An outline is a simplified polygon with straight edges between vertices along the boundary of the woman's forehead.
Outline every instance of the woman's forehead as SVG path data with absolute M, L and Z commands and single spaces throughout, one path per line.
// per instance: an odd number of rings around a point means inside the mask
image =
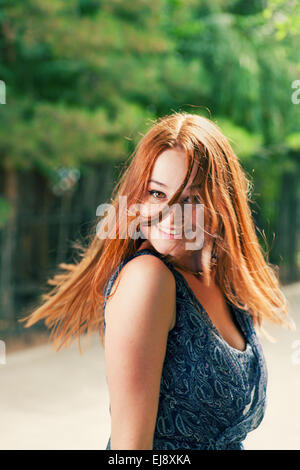
M 185 151 L 182 149 L 167 149 L 159 155 L 153 167 L 149 182 L 154 182 L 163 188 L 168 189 L 173 189 L 179 187 L 184 180 L 188 167 L 188 160 Z M 188 181 L 186 187 L 192 184 L 195 178 L 199 166 L 195 163 L 193 167 Z

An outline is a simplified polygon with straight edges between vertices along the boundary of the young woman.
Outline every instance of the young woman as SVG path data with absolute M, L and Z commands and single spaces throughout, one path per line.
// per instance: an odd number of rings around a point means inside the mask
M 194 114 L 176 113 L 157 120 L 139 143 L 133 158 L 117 186 L 106 216 L 97 227 L 97 231 L 87 248 L 82 248 L 82 260 L 76 265 L 59 265 L 67 272 L 55 276 L 50 282 L 55 288 L 41 299 L 45 302 L 29 316 L 27 327 L 44 317 L 46 325 L 53 328 L 55 343 L 62 341 L 58 349 L 84 332 L 98 326 L 101 342 L 105 349 L 106 375 L 110 397 L 111 432 L 106 449 L 243 449 L 243 441 L 249 432 L 259 425 L 264 415 L 266 404 L 267 368 L 258 335 L 264 319 L 290 328 L 294 326 L 288 314 L 287 302 L 280 288 L 276 270 L 266 259 L 259 244 L 249 206 L 250 185 L 227 139 L 212 121 Z

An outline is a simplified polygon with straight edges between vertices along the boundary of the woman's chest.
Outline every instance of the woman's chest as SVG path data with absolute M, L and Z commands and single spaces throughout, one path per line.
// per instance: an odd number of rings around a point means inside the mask
M 191 418 L 190 412 L 196 417 L 201 415 L 203 420 L 205 416 L 209 416 L 226 427 L 234 422 L 239 422 L 257 411 L 259 406 L 264 406 L 266 393 L 266 376 L 262 351 L 258 344 L 254 331 L 250 326 L 250 318 L 243 322 L 237 317 L 247 341 L 246 349 L 242 352 L 230 346 L 201 314 L 200 309 L 196 308 L 186 290 L 179 289 L 176 302 L 177 317 L 174 329 L 169 333 L 161 383 L 161 396 L 163 401 L 189 415 L 189 423 Z
M 184 413 L 191 413 L 196 416 L 204 417 L 208 415 L 222 421 L 226 426 L 250 413 L 255 399 L 253 392 L 260 383 L 259 364 L 249 344 L 246 352 L 239 355 L 231 352 L 206 326 L 197 324 L 197 319 L 191 315 L 181 323 L 180 318 L 175 328 L 169 335 L 161 382 L 161 396 L 173 406 Z
M 249 341 L 246 342 L 246 347 L 244 351 L 233 348 L 203 319 L 197 311 L 192 308 L 190 303 L 182 302 L 177 302 L 177 320 L 174 329 L 169 333 L 165 360 L 165 371 L 167 376 L 177 382 L 194 383 L 206 383 L 208 387 L 212 387 L 217 391 L 219 383 L 220 388 L 243 390 L 245 393 L 253 386 L 253 374 L 258 364 L 258 359 Z
M 226 300 L 220 288 L 215 283 L 208 287 L 199 282 L 192 277 L 189 277 L 185 280 L 194 298 L 194 304 L 199 304 L 202 308 L 199 314 L 204 316 L 211 322 L 211 326 L 217 330 L 219 334 L 229 346 L 241 351 L 245 351 L 247 344 L 247 340 L 236 318 L 232 307 Z

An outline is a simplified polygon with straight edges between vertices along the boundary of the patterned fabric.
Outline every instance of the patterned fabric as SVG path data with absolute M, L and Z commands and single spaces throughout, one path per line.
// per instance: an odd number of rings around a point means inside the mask
M 249 432 L 257 428 L 264 416 L 266 405 L 266 392 L 268 375 L 264 355 L 254 327 L 251 315 L 243 311 L 227 301 L 235 320 L 240 327 L 247 341 L 246 349 L 241 351 L 230 346 L 222 337 L 183 276 L 155 250 L 144 249 L 125 259 L 115 271 L 104 289 L 104 294 L 108 295 L 117 276 L 124 265 L 133 257 L 148 254 L 158 256 L 168 267 L 176 279 L 176 324 L 168 334 L 167 347 L 162 371 L 158 409 L 152 450 L 170 450 L 187 449 L 200 450 L 245 449 L 242 442 Z M 106 449 L 110 450 L 110 437 Z M 103 317 L 105 308 L 105 302 L 103 306 Z

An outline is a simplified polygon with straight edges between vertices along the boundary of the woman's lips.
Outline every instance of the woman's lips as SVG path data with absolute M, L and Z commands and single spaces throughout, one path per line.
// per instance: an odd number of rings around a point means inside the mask
M 169 239 L 179 239 L 183 238 L 183 235 L 181 231 L 176 232 L 174 231 L 166 231 L 158 227 L 157 228 L 158 230 L 162 236 L 162 238 Z M 191 230 L 187 230 L 189 231 L 186 231 L 185 235 L 187 235 L 187 233 L 191 232 Z

